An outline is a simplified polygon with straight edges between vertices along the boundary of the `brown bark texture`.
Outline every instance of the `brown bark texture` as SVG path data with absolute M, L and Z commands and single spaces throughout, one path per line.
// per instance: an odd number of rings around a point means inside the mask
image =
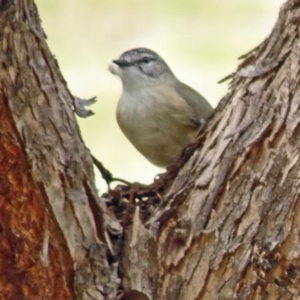
M 272 33 L 262 44 L 245 56 L 237 71 L 231 77 L 230 91 L 222 100 L 194 143 L 184 150 L 178 162 L 149 187 L 121 187 L 109 192 L 106 198 L 98 197 L 94 182 L 91 158 L 81 138 L 74 114 L 72 98 L 55 60 L 48 49 L 35 5 L 31 0 L 0 0 L 0 239 L 0 299 L 125 299 L 129 300 L 256 299 L 300 299 L 300 199 L 299 195 L 300 161 L 300 91 L 299 84 L 300 50 L 299 28 L 300 20 L 300 0 L 289 0 L 283 5 Z
M 58 65 L 48 49 L 35 5 L 31 0 L 0 1 L 0 167 L 0 299 L 76 299 L 104 299 L 105 295 L 115 295 L 117 283 L 116 268 L 108 262 L 104 217 L 100 214 L 94 216 L 91 207 L 95 207 L 94 212 L 101 211 L 94 183 L 91 158 L 81 139 L 73 110 L 72 98 L 59 71 Z

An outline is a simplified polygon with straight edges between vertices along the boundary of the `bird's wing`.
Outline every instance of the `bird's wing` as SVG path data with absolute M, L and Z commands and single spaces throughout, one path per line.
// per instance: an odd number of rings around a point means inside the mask
M 196 124 L 197 114 L 195 114 L 194 109 L 188 103 L 172 86 L 165 85 L 163 86 L 157 86 L 152 92 L 152 97 L 154 101 L 152 103 L 152 110 L 157 109 L 159 113 L 156 113 L 156 117 L 157 119 L 160 115 L 163 119 L 167 117 L 170 120 L 174 119 L 174 123 L 170 121 L 170 125 L 177 124 L 180 126 L 199 127 L 199 124 Z M 161 97 L 157 97 L 158 94 Z
M 179 81 L 174 86 L 174 87 L 179 96 L 184 99 L 187 103 L 192 109 L 194 116 L 192 117 L 193 121 L 197 122 L 201 122 L 201 120 L 206 120 L 212 113 L 213 109 L 206 99 L 196 91 L 187 85 Z

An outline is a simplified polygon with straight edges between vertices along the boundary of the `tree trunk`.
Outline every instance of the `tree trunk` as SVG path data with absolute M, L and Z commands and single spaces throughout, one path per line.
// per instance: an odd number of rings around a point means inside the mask
M 107 299 L 113 299 L 116 292 L 117 282 L 116 268 L 109 265 L 103 210 L 96 210 L 98 198 L 94 183 L 91 158 L 81 139 L 72 106 L 72 98 L 60 73 L 56 62 L 47 47 L 35 5 L 31 0 L 16 0 L 14 1 L 0 1 L 0 127 L 0 204 L 1 208 L 0 229 L 0 299 L 76 299 L 103 299 L 108 295 Z
M 288 0 L 282 8 L 278 20 L 270 36 L 258 47 L 247 55 L 232 78 L 230 91 L 222 100 L 195 142 L 183 151 L 181 158 L 156 182 L 148 187 L 121 188 L 110 192 L 106 200 L 98 197 L 94 183 L 91 158 L 82 141 L 74 115 L 72 97 L 46 44 L 35 7 L 31 0 L 4 1 L 0 2 L 0 187 L 0 299 L 115 299 L 140 300 L 243 299 L 300 299 L 300 199 L 299 195 L 300 161 L 300 87 L 299 83 L 300 55 L 299 27 L 300 21 L 300 0 Z

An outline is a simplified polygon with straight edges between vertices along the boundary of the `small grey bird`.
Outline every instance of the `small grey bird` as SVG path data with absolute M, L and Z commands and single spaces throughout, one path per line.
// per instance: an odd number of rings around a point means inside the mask
M 213 110 L 209 103 L 198 93 L 190 87 L 178 80 L 164 60 L 157 54 L 153 51 L 145 48 L 137 48 L 125 52 L 117 59 L 112 62 L 119 67 L 110 66 L 110 71 L 120 77 L 123 85 L 123 91 L 117 106 L 117 121 L 122 131 L 139 152 L 155 165 L 165 168 L 172 164 L 179 156 L 183 148 L 193 141 L 198 131 L 201 124 L 209 117 Z

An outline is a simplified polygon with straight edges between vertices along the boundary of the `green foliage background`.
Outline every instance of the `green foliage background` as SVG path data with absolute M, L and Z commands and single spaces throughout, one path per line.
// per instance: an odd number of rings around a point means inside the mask
M 116 105 L 121 92 L 121 85 L 118 79 L 108 72 L 107 66 L 124 51 L 134 47 L 147 47 L 159 53 L 172 68 L 179 79 L 195 88 L 215 106 L 227 90 L 226 84 L 218 85 L 217 81 L 234 71 L 238 63 L 237 58 L 257 46 L 270 32 L 274 25 L 283 0 L 117 0 L 36 0 L 37 5 L 50 48 L 58 61 L 72 94 L 87 98 L 97 95 L 98 101 L 93 107 L 96 116 L 79 120 L 83 136 L 87 146 L 92 152 L 116 176 L 132 181 L 150 183 L 156 174 L 164 171 L 153 166 L 136 151 L 121 133 L 115 120 Z M 106 188 L 99 175 L 97 181 L 101 189 Z

